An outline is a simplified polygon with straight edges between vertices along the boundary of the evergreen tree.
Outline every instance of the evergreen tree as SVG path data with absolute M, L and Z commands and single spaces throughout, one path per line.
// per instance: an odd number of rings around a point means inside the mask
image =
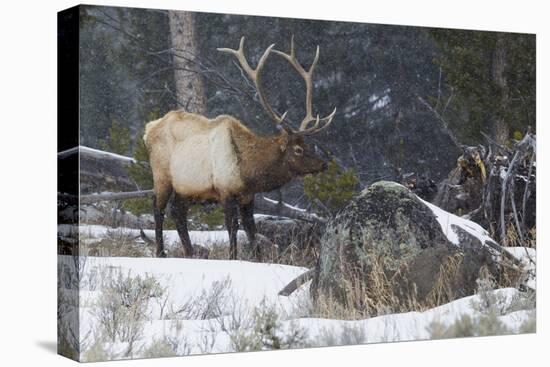
M 471 142 L 478 142 L 481 138 L 480 132 L 486 132 L 499 142 L 504 143 L 513 136 L 526 131 L 528 126 L 535 127 L 535 74 L 536 68 L 535 35 L 444 29 L 432 29 L 431 33 L 442 52 L 434 61 L 441 66 L 448 89 L 448 95 L 452 93 L 456 94 L 451 106 L 451 125 L 462 139 Z
M 304 191 L 306 195 L 318 210 L 329 211 L 332 215 L 340 209 L 357 193 L 358 179 L 356 174 L 353 169 L 342 170 L 334 160 L 329 162 L 328 169 L 324 172 L 317 175 L 309 175 L 304 178 Z
M 113 121 L 111 126 L 108 130 L 108 134 L 107 138 L 99 141 L 100 146 L 102 150 L 115 153 L 122 155 L 128 155 L 130 148 L 130 134 L 129 129 L 121 124 L 115 120 Z

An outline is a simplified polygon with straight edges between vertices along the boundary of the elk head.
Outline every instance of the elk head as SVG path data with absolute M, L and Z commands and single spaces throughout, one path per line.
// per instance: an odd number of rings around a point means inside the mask
M 317 46 L 315 57 L 309 69 L 305 70 L 296 58 L 294 42 L 294 37 L 291 38 L 291 49 L 289 54 L 273 49 L 275 44 L 270 45 L 264 52 L 259 61 L 257 66 L 254 70 L 248 62 L 244 54 L 244 43 L 245 37 L 242 37 L 238 49 L 218 48 L 219 51 L 229 53 L 235 56 L 243 70 L 254 84 L 258 94 L 260 102 L 268 115 L 281 132 L 275 139 L 280 148 L 282 155 L 282 162 L 291 172 L 295 176 L 321 172 L 327 168 L 327 162 L 318 153 L 317 146 L 312 146 L 306 142 L 307 137 L 315 134 L 325 129 L 331 124 L 336 112 L 336 108 L 327 116 L 322 118 L 313 115 L 312 106 L 313 85 L 312 78 L 314 70 L 319 58 L 319 46 Z M 261 84 L 261 72 L 271 52 L 275 53 L 288 61 L 304 80 L 306 88 L 306 115 L 300 123 L 298 130 L 294 130 L 286 119 L 286 112 L 280 115 L 270 106 Z

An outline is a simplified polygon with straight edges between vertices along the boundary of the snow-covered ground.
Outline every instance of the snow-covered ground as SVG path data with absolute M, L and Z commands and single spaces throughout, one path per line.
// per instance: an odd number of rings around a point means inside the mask
M 121 227 L 115 228 L 99 225 L 82 224 L 77 227 L 72 225 L 58 225 L 58 233 L 65 237 L 71 237 L 72 232 L 78 230 L 81 239 L 91 241 L 104 239 L 113 234 L 123 234 L 127 236 L 133 236 L 139 241 L 140 232 L 139 229 Z M 190 237 L 193 244 L 201 245 L 210 249 L 216 246 L 228 246 L 229 242 L 229 237 L 226 230 L 216 230 L 214 231 L 189 231 Z M 163 235 L 165 239 L 165 244 L 167 248 L 179 246 L 180 240 L 176 230 L 164 230 Z M 155 230 L 143 229 L 144 232 L 149 239 L 155 239 Z M 247 239 L 244 231 L 239 230 L 237 235 L 239 241 Z
M 124 277 L 152 277 L 165 289 L 164 296 L 147 301 L 147 319 L 142 326 L 143 330 L 130 355 L 126 355 L 129 343 L 120 341 L 103 343 L 109 358 L 134 358 L 148 355 L 143 353 L 154 341 L 169 340 L 179 346 L 177 354 L 196 354 L 235 351 L 257 331 L 258 314 L 271 309 L 278 319 L 274 331 L 282 341 L 293 335 L 301 335 L 300 343 L 291 346 L 321 346 L 350 343 L 367 343 L 427 339 L 431 338 L 430 325 L 435 322 L 441 325 L 450 325 L 464 315 L 468 315 L 474 320 L 483 316 L 482 310 L 475 305 L 481 302 L 478 295 L 459 299 L 447 304 L 422 312 L 412 312 L 380 316 L 362 320 L 349 321 L 333 319 L 313 318 L 308 315 L 310 305 L 309 282 L 288 297 L 279 296 L 278 292 L 289 282 L 307 269 L 293 266 L 237 261 L 187 259 L 129 258 L 112 258 L 88 257 L 81 260 L 79 301 L 80 335 L 85 356 L 92 356 L 85 351 L 91 348 L 103 328 L 98 316 L 99 299 L 105 295 L 106 283 L 120 275 Z M 533 313 L 529 310 L 506 310 L 519 296 L 520 292 L 512 287 L 491 292 L 498 300 L 500 312 L 498 319 L 510 332 L 517 333 L 522 325 Z M 60 264 L 71 265 L 73 260 L 69 257 L 59 255 Z
M 308 269 L 294 266 L 236 261 L 167 258 L 84 257 L 80 259 L 78 305 L 79 325 L 79 331 L 83 360 L 112 359 L 225 352 L 246 350 L 269 349 L 274 341 L 264 335 L 267 329 L 285 347 L 323 346 L 356 343 L 366 343 L 428 339 L 434 336 L 434 325 L 444 329 L 467 315 L 475 322 L 487 316 L 487 308 L 479 307 L 490 299 L 497 304 L 497 314 L 491 322 L 499 325 L 509 333 L 519 333 L 526 322 L 534 318 L 534 304 L 525 301 L 526 294 L 514 288 L 500 289 L 460 299 L 426 311 L 384 315 L 361 320 L 341 320 L 314 317 L 308 282 L 287 298 L 277 293 L 287 284 Z M 113 289 L 113 282 L 125 282 L 126 286 L 131 288 L 135 281 L 152 280 L 164 291 L 145 297 L 144 319 L 135 325 L 138 330 L 133 343 L 119 337 L 109 338 L 105 336 L 105 317 L 101 316 L 109 302 L 108 296 Z M 479 239 L 482 245 L 492 240 L 487 232 L 478 224 L 444 211 L 430 203 L 422 201 L 434 214 L 450 242 L 459 245 L 459 236 L 455 228 L 460 228 Z M 81 224 L 76 226 L 62 225 L 57 228 L 61 236 L 72 237 L 77 230 L 82 240 L 92 242 L 101 240 L 118 233 L 136 238 L 136 243 L 140 242 L 138 229 L 124 228 L 111 228 L 99 225 Z M 506 246 L 504 249 L 518 259 L 529 273 L 526 285 L 535 290 L 536 249 Z M 209 248 L 228 245 L 228 236 L 225 230 L 215 231 L 189 231 L 192 242 Z M 67 275 L 74 266 L 72 257 L 59 255 L 60 272 Z M 179 246 L 179 238 L 175 230 L 164 230 L 166 247 Z M 238 231 L 239 241 L 247 241 L 244 232 Z M 148 238 L 154 238 L 154 230 L 144 230 Z M 128 324 L 127 316 L 116 314 L 124 323 Z M 70 318 L 71 310 L 63 314 Z

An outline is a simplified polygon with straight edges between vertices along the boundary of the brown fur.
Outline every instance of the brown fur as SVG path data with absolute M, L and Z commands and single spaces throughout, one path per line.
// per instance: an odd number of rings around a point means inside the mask
M 149 152 L 150 163 L 153 173 L 155 200 L 155 218 L 158 226 L 162 227 L 163 212 L 172 193 L 184 200 L 204 201 L 209 200 L 219 201 L 227 207 L 229 201 L 236 201 L 238 205 L 251 205 L 255 193 L 270 191 L 281 187 L 294 177 L 322 171 L 327 164 L 305 144 L 303 137 L 282 130 L 279 134 L 270 137 L 258 136 L 236 119 L 227 115 L 221 115 L 211 120 L 203 116 L 182 111 L 172 111 L 160 119 L 147 123 L 144 139 Z M 162 242 L 162 235 L 157 233 L 157 242 Z M 183 245 L 188 247 L 187 253 L 192 253 L 191 246 Z M 250 227 L 253 234 L 255 230 L 253 222 Z M 159 251 L 163 251 L 163 246 L 159 244 Z M 247 210 L 248 215 L 252 216 L 252 211 Z

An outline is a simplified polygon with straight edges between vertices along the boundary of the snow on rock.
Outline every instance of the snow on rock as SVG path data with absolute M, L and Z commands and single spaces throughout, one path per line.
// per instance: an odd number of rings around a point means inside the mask
M 522 247 L 503 247 L 507 251 L 520 261 L 524 268 L 527 274 L 527 279 L 525 283 L 526 286 L 534 290 L 536 289 L 536 249 L 532 248 Z
M 451 243 L 459 246 L 460 242 L 458 234 L 453 226 L 459 227 L 470 234 L 479 239 L 482 244 L 484 244 L 488 241 L 491 242 L 495 242 L 489 235 L 489 233 L 482 227 L 478 224 L 474 222 L 460 217 L 446 211 L 433 204 L 430 203 L 418 197 L 418 199 L 426 205 L 435 215 L 441 227 L 443 232 Z
M 446 211 L 434 205 L 419 198 L 435 215 L 444 233 L 450 242 L 456 245 L 460 244 L 459 236 L 455 229 L 460 228 L 478 239 L 484 246 L 487 242 L 496 243 L 485 229 L 475 222 L 462 218 Z M 510 253 L 522 263 L 527 274 L 526 286 L 534 290 L 536 285 L 536 250 L 532 248 L 520 247 L 503 247 L 503 249 Z
M 534 266 L 536 263 L 536 249 L 532 248 L 522 247 L 504 247 L 504 249 L 514 256 L 526 266 Z
M 475 222 L 462 218 L 446 211 L 434 205 L 419 198 L 435 215 L 444 233 L 450 242 L 456 245 L 460 244 L 459 236 L 456 230 L 460 228 L 476 238 L 484 245 L 488 242 L 496 244 L 487 231 Z M 510 253 L 522 263 L 527 274 L 527 278 L 524 285 L 532 289 L 536 289 L 536 250 L 532 248 L 520 247 L 503 247 L 503 249 Z

